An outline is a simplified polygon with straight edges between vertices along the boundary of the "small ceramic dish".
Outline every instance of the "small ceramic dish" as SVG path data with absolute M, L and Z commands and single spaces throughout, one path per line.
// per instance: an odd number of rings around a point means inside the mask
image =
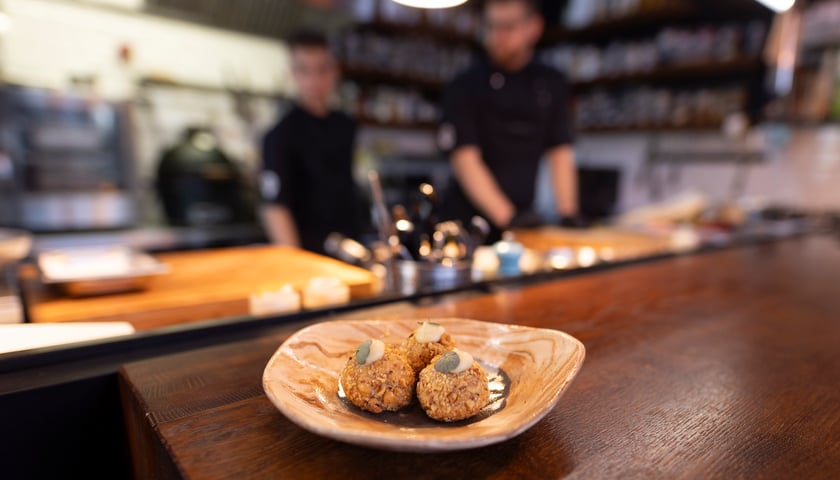
M 428 419 L 416 403 L 398 412 L 378 414 L 364 412 L 344 400 L 338 384 L 338 376 L 345 363 L 361 342 L 368 338 L 380 339 L 387 343 L 399 343 L 417 327 L 419 320 L 377 321 L 339 321 L 314 324 L 290 336 L 268 362 L 263 375 L 263 387 L 269 399 L 290 420 L 303 428 L 320 435 L 352 444 L 397 451 L 430 452 L 470 449 L 497 443 L 517 436 L 541 420 L 556 404 L 581 367 L 586 352 L 580 341 L 560 331 L 453 318 L 433 320 L 444 326 L 460 349 L 470 352 L 485 368 L 491 392 L 490 403 L 475 417 L 461 422 L 443 423 Z

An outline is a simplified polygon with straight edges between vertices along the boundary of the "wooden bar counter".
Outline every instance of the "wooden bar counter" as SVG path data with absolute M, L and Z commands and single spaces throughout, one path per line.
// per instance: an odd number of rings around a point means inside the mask
M 403 454 L 365 449 L 322 438 L 296 427 L 274 408 L 261 389 L 261 375 L 268 358 L 298 325 L 283 327 L 259 339 L 128 364 L 121 370 L 121 389 L 137 478 L 177 476 L 199 479 L 224 478 L 560 478 L 838 478 L 840 468 L 840 243 L 828 237 L 810 237 L 652 262 L 520 288 L 458 299 L 447 298 L 430 306 L 395 305 L 382 311 L 354 312 L 351 318 L 461 317 L 563 330 L 584 342 L 588 353 L 582 371 L 549 415 L 518 438 L 480 449 L 442 454 Z

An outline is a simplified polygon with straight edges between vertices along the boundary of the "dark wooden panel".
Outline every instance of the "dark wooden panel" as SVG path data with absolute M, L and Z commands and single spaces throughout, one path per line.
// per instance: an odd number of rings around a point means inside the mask
M 0 396 L 0 478 L 5 480 L 22 479 L 57 479 L 61 478 L 118 479 L 130 477 L 128 444 L 117 393 L 117 375 L 110 375 Z

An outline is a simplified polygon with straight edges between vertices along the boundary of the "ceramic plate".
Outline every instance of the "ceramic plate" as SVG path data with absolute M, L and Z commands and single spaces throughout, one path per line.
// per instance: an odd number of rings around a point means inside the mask
M 282 413 L 299 426 L 320 435 L 353 444 L 398 451 L 429 452 L 468 449 L 494 444 L 519 435 L 543 418 L 552 408 L 580 369 L 585 355 L 584 346 L 576 339 L 559 331 L 452 318 L 433 320 L 444 325 L 460 349 L 470 352 L 485 367 L 491 392 L 490 403 L 476 416 L 465 421 L 448 424 L 429 419 L 415 402 L 399 412 L 378 414 L 364 412 L 346 401 L 339 389 L 338 376 L 348 358 L 361 342 L 368 338 L 378 338 L 387 343 L 399 343 L 417 327 L 418 320 L 380 321 L 339 321 L 316 324 L 303 329 L 291 336 L 270 359 L 263 374 L 263 387 L 268 397 Z

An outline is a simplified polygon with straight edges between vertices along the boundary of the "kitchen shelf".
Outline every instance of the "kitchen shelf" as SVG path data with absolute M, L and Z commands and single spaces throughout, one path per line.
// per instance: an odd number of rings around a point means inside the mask
M 587 26 L 579 28 L 568 28 L 558 27 L 547 30 L 541 43 L 546 46 L 565 41 L 594 41 L 606 39 L 612 39 L 619 35 L 629 34 L 658 27 L 665 23 L 687 20 L 698 11 L 695 8 L 686 4 L 681 6 L 676 5 L 664 8 L 641 10 L 626 16 L 601 20 Z
M 579 133 L 589 134 L 598 133 L 628 133 L 651 132 L 688 132 L 719 131 L 723 125 L 719 122 L 697 122 L 685 125 L 658 125 L 654 124 L 646 125 L 615 127 L 589 127 L 577 129 Z
M 352 65 L 348 64 L 343 64 L 342 69 L 344 77 L 354 80 L 385 84 L 404 87 L 409 86 L 421 89 L 429 92 L 438 93 L 442 92 L 445 84 L 442 80 L 409 74 L 403 74 L 392 72 L 382 69 Z
M 840 127 L 840 118 L 826 118 L 828 119 L 816 120 L 792 119 L 788 120 L 784 119 L 780 120 L 776 119 L 767 121 L 767 123 L 781 125 L 786 125 L 799 128 L 813 128 L 836 127 Z
M 603 86 L 613 86 L 621 84 L 647 82 L 690 81 L 700 78 L 747 73 L 756 71 L 762 66 L 759 58 L 742 57 L 724 61 L 703 61 L 668 65 L 664 65 L 648 71 L 640 71 L 599 77 L 589 80 L 573 81 L 573 85 L 578 88 L 585 88 Z
M 808 50 L 822 50 L 829 49 L 840 48 L 840 35 L 836 38 L 830 38 L 812 39 L 802 40 L 801 48 Z
M 409 122 L 387 121 L 383 121 L 368 117 L 357 117 L 359 124 L 363 126 L 380 128 L 427 131 L 435 131 L 438 127 L 438 122 Z
M 476 36 L 469 34 L 460 32 L 450 29 L 430 25 L 425 21 L 419 24 L 402 24 L 378 20 L 370 23 L 360 24 L 357 29 L 360 31 L 365 31 L 393 35 L 416 36 L 428 37 L 434 39 L 444 42 L 464 45 L 468 45 L 474 48 L 479 48 L 480 44 Z
M 226 87 L 187 82 L 168 78 L 150 76 L 140 77 L 138 82 L 140 86 L 147 87 L 161 87 L 172 88 L 210 93 L 242 94 L 256 97 L 260 97 L 272 99 L 284 99 L 283 95 L 277 92 L 249 90 L 241 90 L 234 86 Z

